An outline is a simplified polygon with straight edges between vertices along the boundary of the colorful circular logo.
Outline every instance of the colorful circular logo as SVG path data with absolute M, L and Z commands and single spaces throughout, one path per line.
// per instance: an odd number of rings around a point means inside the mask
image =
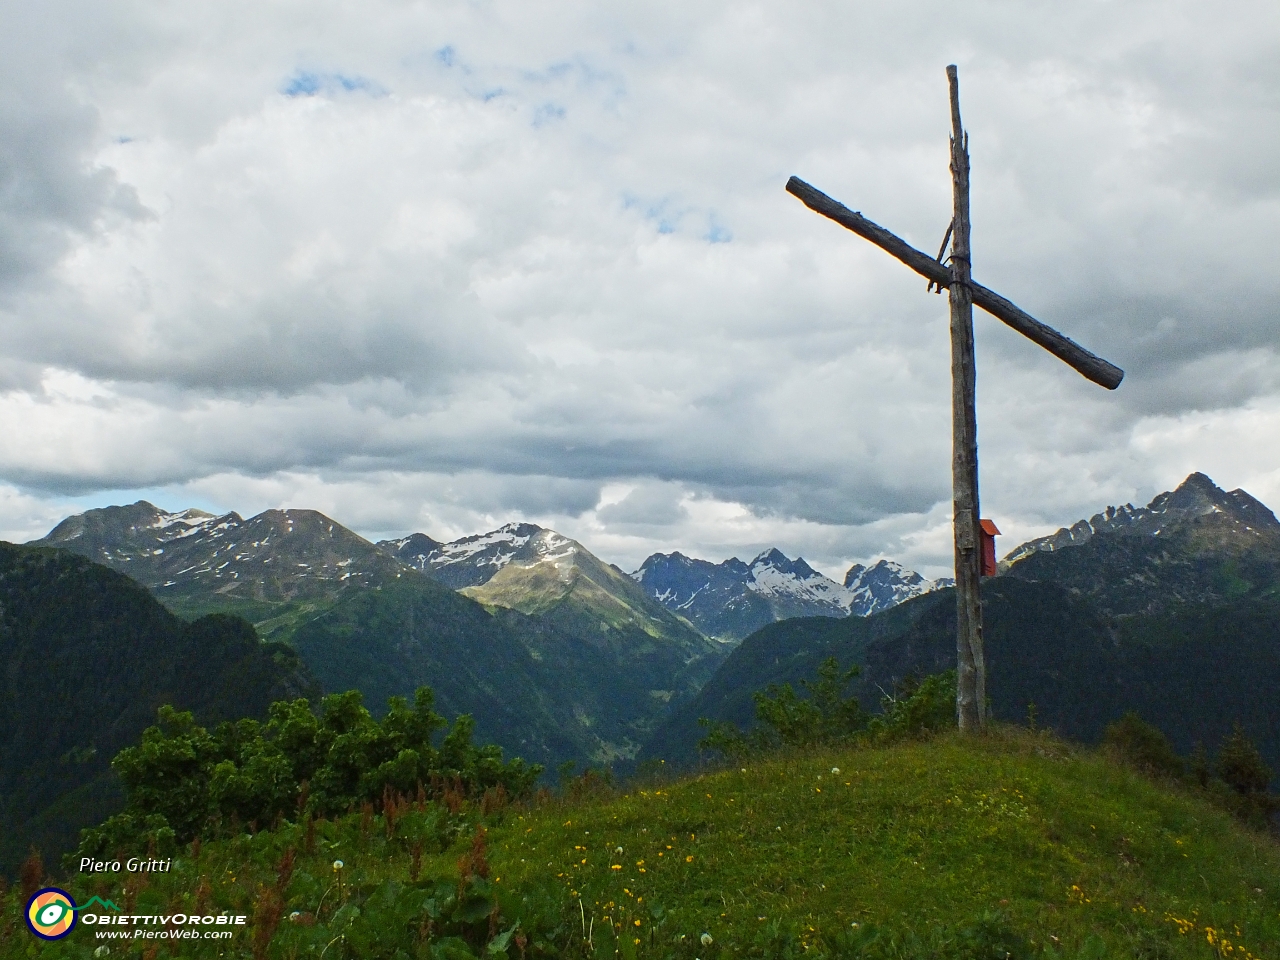
M 75 926 L 77 921 L 75 901 L 65 891 L 55 888 L 44 888 L 34 893 L 27 906 L 26 917 L 29 928 L 36 936 L 46 940 L 58 940 L 68 935 Z

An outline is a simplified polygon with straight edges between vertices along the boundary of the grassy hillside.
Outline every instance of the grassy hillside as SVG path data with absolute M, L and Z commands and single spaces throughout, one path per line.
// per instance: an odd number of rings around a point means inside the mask
M 834 750 L 751 762 L 745 767 L 615 794 L 579 780 L 576 799 L 545 799 L 520 809 L 459 801 L 387 818 L 368 813 L 209 843 L 178 854 L 171 873 L 133 878 L 69 876 L 64 886 L 82 902 L 96 894 L 134 913 L 230 912 L 251 918 L 229 941 L 181 943 L 182 957 L 577 957 L 1015 957 L 1271 958 L 1280 955 L 1280 848 L 1192 796 L 1164 789 L 1087 751 L 1047 737 L 1005 730 L 978 742 L 949 735 L 927 742 Z M 20 920 L 19 894 L 11 891 L 0 915 L 0 956 L 87 957 L 104 942 L 85 924 L 60 943 L 38 947 Z M 165 940 L 144 941 L 149 957 L 172 956 Z M 476 825 L 483 820 L 488 836 L 477 840 Z
M 653 601 L 633 579 L 578 548 L 561 560 L 527 565 L 511 562 L 481 586 L 467 587 L 460 592 L 492 609 L 495 617 L 520 635 L 534 656 L 558 676 L 557 688 L 574 707 L 575 722 L 595 735 L 595 749 L 576 756 L 600 763 L 631 760 L 673 706 L 688 701 L 711 676 L 729 651 L 721 644 L 707 639 L 680 617 Z
M 695 690 L 714 670 L 723 654 L 722 646 L 706 638 L 683 619 L 649 597 L 637 583 L 616 568 L 577 548 L 571 556 L 559 561 L 531 565 L 509 564 L 482 585 L 465 588 L 462 592 L 489 607 L 506 607 L 541 619 L 560 632 L 578 638 L 618 658 L 618 668 L 644 672 L 654 683 L 665 684 L 669 695 L 673 681 Z

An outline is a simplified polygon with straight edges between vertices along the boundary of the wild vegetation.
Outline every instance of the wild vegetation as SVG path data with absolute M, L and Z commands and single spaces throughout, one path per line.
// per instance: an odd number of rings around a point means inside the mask
M 857 665 L 844 671 L 835 657 L 828 657 L 819 665 L 816 680 L 803 679 L 800 684 L 808 695 L 802 698 L 789 683 L 775 684 L 753 694 L 757 722 L 746 732 L 729 723 L 704 718 L 699 722 L 710 731 L 699 744 L 700 750 L 716 752 L 734 761 L 783 749 L 829 746 L 861 739 L 881 740 L 915 736 L 955 726 L 955 670 L 921 679 L 909 676 L 897 682 L 894 692 L 881 695 L 881 716 L 871 716 L 854 696 L 846 695 L 846 686 L 861 672 Z
M 12 657 L 0 723 L 0 814 L 37 810 L 0 844 L 21 859 L 39 818 L 97 822 L 59 873 L 32 853 L 0 896 L 0 956 L 593 957 L 1145 958 L 1280 957 L 1280 861 L 1272 835 L 1278 803 L 1268 790 L 1280 752 L 1264 690 L 1280 682 L 1273 523 L 1196 513 L 1189 532 L 1174 530 L 1152 507 L 1160 538 L 1095 532 L 1081 547 L 1030 556 L 984 587 L 993 711 L 1003 723 L 982 739 L 952 732 L 954 645 L 954 604 L 944 591 L 871 618 L 780 622 L 747 639 L 682 713 L 626 787 L 605 770 L 563 771 L 558 794 L 538 785 L 537 770 L 472 741 L 476 731 L 533 760 L 627 755 L 662 709 L 692 692 L 637 667 L 657 637 L 629 633 L 590 604 L 490 610 L 414 574 L 345 595 L 288 622 L 297 649 L 331 691 L 361 686 L 372 713 L 354 691 L 317 701 L 294 650 L 259 642 L 249 624 L 225 615 L 183 625 L 123 578 L 48 550 L 0 549 L 0 637 Z M 50 880 L 105 909 L 157 917 L 150 932 L 167 932 L 175 914 L 243 914 L 248 922 L 228 941 L 101 940 L 88 922 L 65 941 L 41 945 L 26 932 L 21 912 L 31 892 Z M 162 873 L 80 872 L 79 861 L 134 856 L 173 864 Z M 694 754 L 701 734 L 704 766 L 677 777 L 672 742 Z M 445 724 L 465 701 L 483 714 Z M 424 682 L 438 690 L 389 702 Z
M 411 705 L 404 698 L 392 697 L 382 721 L 372 719 L 358 690 L 324 697 L 317 715 L 305 698 L 273 703 L 267 725 L 250 719 L 223 723 L 211 732 L 195 724 L 192 714 L 162 707 L 158 725 L 146 729 L 139 745 L 123 749 L 112 763 L 127 793 L 126 808 L 99 827 L 85 831 L 80 847 L 68 862 L 84 857 L 108 861 L 119 849 L 152 850 L 151 856 L 167 856 L 177 844 L 239 833 L 246 824 L 250 833 L 300 814 L 305 818 L 333 816 L 379 800 L 385 808 L 430 786 L 433 797 L 446 789 L 465 795 L 525 796 L 542 771 L 517 759 L 504 763 L 500 747 L 473 745 L 474 722 L 468 714 L 457 718 L 437 749 L 433 736 L 447 724 L 433 709 L 433 691 L 422 686 Z
M 132 914 L 239 913 L 249 919 L 230 941 L 105 940 L 87 923 L 63 941 L 37 946 L 20 919 L 27 895 L 45 880 L 40 862 L 27 861 L 19 885 L 0 897 L 0 956 L 49 956 L 425 957 L 898 958 L 1262 958 L 1280 955 L 1280 848 L 1271 836 L 1240 824 L 1249 812 L 1222 800 L 1224 792 L 1262 802 L 1270 775 L 1242 735 L 1208 760 L 1186 762 L 1135 715 L 1110 728 L 1102 753 L 1064 743 L 1042 730 L 1000 727 L 984 738 L 958 737 L 939 705 L 946 680 L 928 678 L 885 699 L 887 710 L 873 717 L 855 713 L 845 690 L 850 675 L 830 661 L 802 697 L 782 686 L 760 694 L 758 717 L 776 740 L 752 740 L 724 768 L 673 779 L 656 763 L 624 789 L 593 769 L 564 781 L 558 794 L 535 787 L 531 768 L 504 763 L 491 749 L 471 747 L 465 721 L 445 733 L 426 690 L 411 704 L 399 700 L 376 722 L 352 695 L 328 698 L 316 716 L 298 701 L 276 704 L 266 725 L 232 724 L 207 732 L 173 711 L 117 759 L 142 836 L 102 829 L 85 834 L 85 852 L 163 855 L 170 845 L 174 869 L 158 874 L 80 874 L 71 861 L 62 884 L 83 902 L 94 895 Z

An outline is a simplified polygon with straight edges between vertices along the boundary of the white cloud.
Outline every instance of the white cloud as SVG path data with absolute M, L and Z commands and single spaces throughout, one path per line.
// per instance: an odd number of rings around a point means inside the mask
M 8 2 L 0 68 L 14 96 L 1 105 L 0 244 L 23 252 L 0 277 L 0 473 L 12 487 L 1 518 L 13 531 L 41 527 L 53 511 L 115 491 L 156 490 L 247 513 L 272 505 L 312 506 L 363 532 L 456 536 L 514 518 L 550 523 L 622 566 L 669 548 L 717 558 L 775 544 L 830 571 L 886 554 L 940 574 L 948 564 L 949 418 L 946 304 L 897 262 L 801 206 L 781 189 L 793 172 L 932 252 L 950 215 L 944 64 L 958 61 L 973 157 L 975 276 L 1129 371 L 1119 392 L 1104 393 L 988 317 L 977 321 L 983 504 L 1014 543 L 1123 500 L 1143 500 L 1196 469 L 1261 496 L 1276 495 L 1280 364 L 1274 348 L 1280 165 L 1280 16 L 1273 5 L 1116 2 L 1064 6 L 818 3 L 800 17 L 783 5 L 386 3 L 103 5 L 63 0 L 42 17 Z

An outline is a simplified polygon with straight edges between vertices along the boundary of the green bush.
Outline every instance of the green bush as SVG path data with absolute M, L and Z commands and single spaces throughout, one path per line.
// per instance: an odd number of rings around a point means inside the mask
M 1176 778 L 1183 775 L 1184 763 L 1174 750 L 1165 735 L 1157 728 L 1143 721 L 1135 711 L 1129 711 L 1119 720 L 1108 726 L 1104 732 L 1103 744 L 1124 762 L 1147 774 L 1162 775 Z
M 816 681 L 801 680 L 808 696 L 802 699 L 790 684 L 772 685 L 753 694 L 757 725 L 746 735 L 731 724 L 702 718 L 698 721 L 709 733 L 699 742 L 699 749 L 717 751 L 731 758 L 757 754 L 782 747 L 803 747 L 835 743 L 849 738 L 866 727 L 868 718 L 856 698 L 843 696 L 846 686 L 859 672 L 858 666 L 842 671 L 836 658 L 830 657 L 821 662 Z
M 1280 799 L 1268 792 L 1273 773 L 1238 723 L 1219 748 L 1216 762 L 1212 763 L 1202 744 L 1198 742 L 1188 762 L 1178 756 L 1162 733 L 1131 711 L 1105 729 L 1103 744 L 1116 758 L 1145 774 L 1163 777 L 1178 778 L 1202 790 L 1210 801 L 1227 810 L 1243 821 L 1259 828 L 1267 827 L 1271 817 L 1280 807 Z
M 904 737 L 915 737 L 956 727 L 956 670 L 951 670 L 938 674 L 930 675 L 921 680 L 909 676 L 898 683 L 893 694 L 884 696 L 881 701 L 882 715 L 869 723 L 869 732 L 881 739 L 894 739 Z
M 774 685 L 753 694 L 757 725 L 746 734 L 730 723 L 699 719 L 709 733 L 698 743 L 701 750 L 715 750 L 735 760 L 785 747 L 808 747 L 845 742 L 866 734 L 882 740 L 918 736 L 955 726 L 955 670 L 917 680 L 911 676 L 898 684 L 893 694 L 881 698 L 882 715 L 872 718 L 854 697 L 843 695 L 847 684 L 860 673 L 858 666 L 843 671 L 833 656 L 820 664 L 816 681 L 800 681 L 809 695 L 802 699 L 789 684 Z
M 1275 827 L 1271 819 L 1280 808 L 1280 799 L 1267 791 L 1274 772 L 1266 765 L 1256 747 L 1237 722 L 1232 732 L 1223 742 L 1219 749 L 1215 768 L 1221 787 L 1216 793 L 1216 800 L 1243 821 L 1257 828 Z
M 542 769 L 517 759 L 505 763 L 499 746 L 474 746 L 472 717 L 459 716 L 437 750 L 432 740 L 446 723 L 433 709 L 432 690 L 419 687 L 411 707 L 404 698 L 391 697 L 387 715 L 379 722 L 371 717 L 356 690 L 324 697 L 318 716 L 305 699 L 273 703 L 267 725 L 249 719 L 219 725 L 212 733 L 194 723 L 192 714 L 164 706 L 159 711 L 157 725 L 146 729 L 138 745 L 122 750 L 112 762 L 126 790 L 126 810 L 100 826 L 83 832 L 80 850 L 74 855 L 101 858 L 136 843 L 183 843 L 245 824 L 254 830 L 303 813 L 327 817 L 361 805 L 424 790 L 478 796 L 494 788 L 512 798 L 528 794 Z
M 1217 775 L 1240 795 L 1265 794 L 1273 777 L 1273 771 L 1266 765 L 1256 747 L 1246 736 L 1238 722 L 1231 733 L 1224 741 L 1219 751 L 1216 767 Z

